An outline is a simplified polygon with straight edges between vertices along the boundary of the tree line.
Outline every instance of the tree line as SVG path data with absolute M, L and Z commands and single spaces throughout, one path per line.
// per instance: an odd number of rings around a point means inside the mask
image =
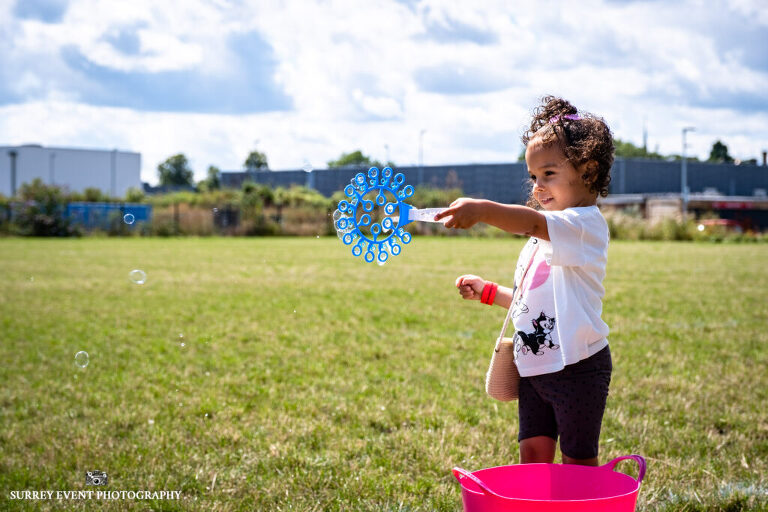
M 648 151 L 646 147 L 640 147 L 636 146 L 630 142 L 615 138 L 614 142 L 616 149 L 615 156 L 625 158 L 643 158 L 665 160 L 681 160 L 683 156 L 677 154 L 663 155 L 656 152 Z M 714 163 L 737 163 L 737 162 L 729 153 L 727 145 L 718 140 L 713 143 L 709 157 L 705 162 Z M 738 163 L 750 165 L 756 165 L 758 159 L 754 158 L 749 160 L 739 161 Z M 686 156 L 686 159 L 693 161 L 700 161 L 696 156 Z
M 210 165 L 207 170 L 206 178 L 194 184 L 194 171 L 190 168 L 188 159 L 182 152 L 168 158 L 159 164 L 157 169 L 160 186 L 174 186 L 195 187 L 199 190 L 216 190 L 221 188 L 221 171 L 216 165 Z M 337 159 L 326 162 L 329 168 L 354 167 L 380 167 L 387 166 L 394 167 L 394 163 L 390 161 L 384 165 L 378 160 L 373 159 L 366 155 L 359 149 L 348 153 L 344 153 Z M 243 164 L 244 172 L 270 171 L 266 154 L 255 149 L 249 153 Z
M 188 159 L 182 152 L 168 158 L 159 164 L 157 168 L 160 186 L 174 186 L 193 187 L 202 191 L 221 189 L 221 171 L 216 165 L 210 165 L 207 170 L 207 177 L 195 184 L 194 179 L 194 172 L 190 167 Z M 682 155 L 663 155 L 615 137 L 615 156 L 621 158 L 642 158 L 664 160 L 682 160 Z M 395 167 L 394 163 L 389 161 L 385 164 L 364 154 L 360 149 L 347 153 L 343 153 L 339 158 L 327 162 L 327 168 L 357 167 L 364 168 L 375 166 L 381 168 L 386 166 Z M 740 163 L 750 165 L 757 165 L 757 158 L 738 162 L 729 154 L 728 147 L 722 141 L 718 140 L 712 146 L 709 157 L 706 161 L 712 163 Z M 257 150 L 253 150 L 248 155 L 243 164 L 244 172 L 269 171 L 269 167 L 266 154 Z M 517 160 L 524 161 L 524 149 Z M 698 157 L 688 156 L 689 160 L 698 161 Z

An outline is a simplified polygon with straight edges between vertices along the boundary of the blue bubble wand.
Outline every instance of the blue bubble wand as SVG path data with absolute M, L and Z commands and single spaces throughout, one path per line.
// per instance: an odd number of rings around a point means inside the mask
M 411 242 L 411 234 L 405 231 L 404 226 L 414 221 L 446 223 L 448 217 L 435 222 L 434 216 L 446 208 L 434 208 L 418 209 L 404 202 L 414 194 L 414 188 L 410 185 L 405 185 L 405 176 L 401 173 L 396 173 L 389 167 L 380 170 L 372 166 L 367 173 L 358 173 L 344 189 L 345 199 L 340 201 L 333 215 L 334 224 L 338 235 L 345 245 L 352 245 L 352 254 L 357 257 L 364 255 L 364 261 L 371 263 L 375 261 L 380 265 L 385 264 L 390 255 L 395 256 L 400 254 L 403 246 Z M 378 207 L 383 207 L 383 218 L 375 219 L 377 212 L 381 218 L 381 211 Z

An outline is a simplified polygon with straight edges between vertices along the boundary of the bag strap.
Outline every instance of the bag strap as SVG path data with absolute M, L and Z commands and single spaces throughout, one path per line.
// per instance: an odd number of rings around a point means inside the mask
M 522 287 L 528 272 L 532 264 L 539 247 L 537 244 L 532 253 L 518 285 L 513 288 L 512 300 L 509 307 L 498 339 L 494 350 L 498 352 L 510 321 L 515 303 L 522 295 Z

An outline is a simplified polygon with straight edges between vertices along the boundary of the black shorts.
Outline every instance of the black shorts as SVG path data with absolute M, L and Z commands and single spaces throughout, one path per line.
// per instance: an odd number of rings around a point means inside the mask
M 556 440 L 560 437 L 560 449 L 564 455 L 577 459 L 586 459 L 597 457 L 599 436 L 612 372 L 612 363 L 610 350 L 607 346 L 588 358 L 567 366 L 563 370 L 553 373 L 521 378 L 519 389 L 519 441 L 536 436 L 547 436 Z

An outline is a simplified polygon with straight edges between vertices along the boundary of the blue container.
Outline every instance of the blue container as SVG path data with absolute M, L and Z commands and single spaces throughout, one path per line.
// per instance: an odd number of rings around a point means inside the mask
M 130 228 L 134 228 L 141 223 L 145 223 L 150 221 L 152 216 L 152 209 L 151 205 L 131 203 L 105 203 L 73 202 L 67 204 L 66 212 L 66 216 L 73 224 L 81 226 L 87 229 L 92 229 L 97 228 L 106 230 L 110 228 L 111 220 L 118 217 L 122 223 L 124 217 L 128 214 L 133 216 L 133 223 L 124 223 Z

